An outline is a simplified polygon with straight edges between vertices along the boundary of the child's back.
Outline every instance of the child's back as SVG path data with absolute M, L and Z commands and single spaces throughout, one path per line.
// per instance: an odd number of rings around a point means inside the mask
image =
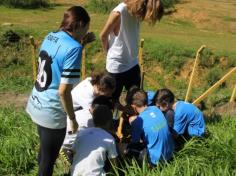
M 175 97 L 173 93 L 168 89 L 161 89 L 156 92 L 154 100 L 155 105 L 159 107 L 165 113 L 169 111 L 174 110 L 173 129 L 173 133 L 176 135 L 184 135 L 185 137 L 189 137 L 196 136 L 200 137 L 204 136 L 205 130 L 205 124 L 203 115 L 201 111 L 194 105 L 193 104 L 181 101 L 175 101 Z
M 115 141 L 112 135 L 108 132 L 111 128 L 112 117 L 112 113 L 108 106 L 104 105 L 96 105 L 92 113 L 94 123 L 95 127 L 87 128 L 83 129 L 79 132 L 77 136 L 74 144 L 72 148 L 74 154 L 72 167 L 71 168 L 71 173 L 73 176 L 84 175 L 89 175 L 87 176 L 96 175 L 105 175 L 104 167 L 106 159 L 109 158 L 115 165 L 115 160 L 118 154 L 117 154 Z
M 104 170 L 103 169 L 106 158 L 113 158 L 117 157 L 117 154 L 115 142 L 114 138 L 109 133 L 104 130 L 100 128 L 92 127 L 93 128 L 88 128 L 80 131 L 78 135 L 74 146 L 73 149 L 75 152 L 73 163 L 71 171 L 72 175 L 76 176 L 79 175 L 101 175 L 105 174 Z
M 174 121 L 174 129 L 177 134 L 185 134 L 186 132 L 191 136 L 203 136 L 205 132 L 205 124 L 203 114 L 197 107 L 190 103 L 185 102 L 181 101 L 177 101 L 175 107 L 174 112 L 175 110 Z
M 157 107 L 153 106 L 148 106 L 144 111 L 140 113 L 137 119 L 133 121 L 132 126 L 133 129 L 132 134 L 132 141 L 134 141 L 138 142 L 138 141 L 140 137 L 140 134 L 143 130 L 144 136 L 144 142 L 147 146 L 147 149 L 149 154 L 149 158 L 152 164 L 156 165 L 159 161 L 169 160 L 172 156 L 174 147 L 172 139 L 167 122 L 163 114 Z

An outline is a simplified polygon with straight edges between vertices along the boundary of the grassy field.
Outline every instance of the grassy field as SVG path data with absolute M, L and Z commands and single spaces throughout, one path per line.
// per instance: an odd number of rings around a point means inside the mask
M 151 170 L 145 166 L 142 168 L 137 167 L 135 163 L 131 164 L 125 170 L 126 175 L 140 176 L 147 175 L 169 175 L 167 176 L 176 175 L 208 175 L 236 175 L 236 132 L 235 128 L 236 124 L 236 118 L 226 116 L 213 118 L 207 122 L 207 127 L 211 135 L 206 139 L 198 140 L 200 139 L 193 139 L 187 142 L 182 150 L 175 154 L 174 160 L 166 165 L 153 170 Z M 35 126 L 30 119 L 22 109 L 17 110 L 13 107 L 8 106 L 0 109 L 0 119 L 3 123 L 0 127 L 1 136 L 0 141 L 1 146 L 0 151 L 0 171 L 1 175 L 36 175 L 37 171 L 36 156 L 38 145 L 38 138 Z M 68 169 L 68 165 L 65 164 L 62 159 L 59 159 L 55 168 L 55 175 L 63 175 Z
M 215 1 L 211 0 L 183 0 L 172 9 L 175 13 L 166 16 L 154 26 L 143 23 L 141 27 L 141 37 L 145 39 L 144 50 L 145 88 L 154 90 L 164 87 L 171 88 L 179 99 L 184 99 L 186 92 L 189 78 L 197 49 L 204 43 L 207 47 L 201 57 L 194 82 L 191 101 L 196 98 L 231 69 L 236 66 L 236 2 L 232 0 Z M 38 136 L 34 125 L 24 111 L 24 102 L 18 100 L 17 95 L 26 99 L 33 85 L 31 60 L 32 56 L 29 36 L 33 35 L 39 43 L 49 31 L 57 30 L 64 11 L 73 4 L 86 5 L 87 1 L 77 0 L 68 1 L 62 0 L 53 0 L 54 4 L 51 8 L 28 10 L 8 8 L 0 5 L 0 96 L 1 100 L 0 107 L 0 128 L 0 175 L 36 175 L 37 171 L 36 155 L 38 146 Z M 204 101 L 206 108 L 205 112 L 208 118 L 207 127 L 211 134 L 209 138 L 202 140 L 194 139 L 186 143 L 185 147 L 177 154 L 172 162 L 161 168 L 150 170 L 146 167 L 138 168 L 134 164 L 125 171 L 127 175 L 219 175 L 236 175 L 236 114 L 218 116 L 214 108 L 224 105 L 228 102 L 236 82 L 236 74 L 234 74 Z M 92 66 L 99 71 L 105 68 L 105 57 L 101 47 L 100 39 L 86 47 L 88 75 Z M 91 25 L 90 30 L 95 32 L 97 37 L 107 18 L 108 14 L 97 14 L 91 11 Z M 55 175 L 63 175 L 68 168 L 64 166 L 63 160 L 59 158 L 55 171 Z M 21 37 L 18 43 L 7 43 L 7 33 L 11 30 Z M 225 114 L 226 110 L 220 113 Z

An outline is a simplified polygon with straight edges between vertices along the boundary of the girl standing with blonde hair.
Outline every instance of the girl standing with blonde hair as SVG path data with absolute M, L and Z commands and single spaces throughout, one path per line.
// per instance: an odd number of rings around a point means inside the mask
M 116 79 L 116 89 L 112 97 L 117 101 L 118 101 L 122 90 L 124 86 L 128 90 L 134 85 L 139 87 L 141 79 L 140 74 L 140 68 L 138 64 L 138 45 L 140 29 L 140 22 L 145 20 L 154 25 L 156 21 L 161 19 L 163 15 L 164 10 L 162 4 L 160 0 L 125 0 L 114 8 L 109 17 L 100 35 L 104 51 L 107 53 L 106 68 L 109 73 Z

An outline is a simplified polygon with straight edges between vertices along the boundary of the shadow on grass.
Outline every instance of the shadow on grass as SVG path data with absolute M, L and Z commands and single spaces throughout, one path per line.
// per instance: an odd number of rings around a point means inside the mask
M 209 124 L 214 124 L 219 123 L 223 120 L 222 119 L 221 115 L 214 112 L 205 114 L 204 113 L 205 121 L 208 125 Z

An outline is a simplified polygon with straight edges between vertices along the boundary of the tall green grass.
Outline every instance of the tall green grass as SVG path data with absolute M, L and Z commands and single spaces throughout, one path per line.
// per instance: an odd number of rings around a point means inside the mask
M 210 135 L 207 139 L 201 139 L 193 138 L 184 145 L 183 149 L 174 155 L 174 159 L 168 163 L 151 170 L 145 163 L 140 169 L 135 162 L 125 165 L 122 169 L 125 173 L 125 175 L 134 176 L 138 176 L 149 175 L 147 176 L 162 175 L 169 176 L 176 175 L 180 176 L 199 175 L 204 175 L 208 176 L 219 175 L 217 176 L 227 175 L 232 176 L 236 174 L 236 117 L 223 116 L 222 118 L 212 118 L 206 121 Z M 0 110 L 0 118 L 1 122 L 0 131 L 0 175 L 37 175 L 37 162 L 36 160 L 38 148 L 38 138 L 36 132 L 35 126 L 23 109 L 16 109 L 13 107 L 2 107 Z M 54 175 L 62 175 L 68 171 L 68 165 L 66 166 L 63 160 L 59 159 L 54 170 Z M 114 172 L 113 175 L 117 175 L 118 172 Z
M 35 126 L 30 119 L 23 110 L 16 110 L 15 107 L 5 107 L 0 109 L 0 122 L 1 120 L 0 130 L 0 175 L 24 175 L 30 171 L 34 167 L 36 163 L 36 158 L 37 138 Z
M 210 132 L 210 137 L 206 139 L 200 139 L 194 138 L 187 142 L 182 150 L 175 154 L 173 160 L 163 165 L 159 166 L 155 169 L 151 169 L 144 165 L 141 168 L 134 162 L 122 169 L 125 173 L 125 175 L 134 176 L 141 176 L 145 175 L 152 176 L 160 175 L 167 176 L 171 176 L 175 175 L 182 176 L 198 175 L 213 176 L 223 176 L 232 175 L 232 176 L 236 174 L 236 128 L 235 130 L 236 122 L 236 118 L 225 117 L 219 121 L 212 122 L 208 122 L 207 126 Z

